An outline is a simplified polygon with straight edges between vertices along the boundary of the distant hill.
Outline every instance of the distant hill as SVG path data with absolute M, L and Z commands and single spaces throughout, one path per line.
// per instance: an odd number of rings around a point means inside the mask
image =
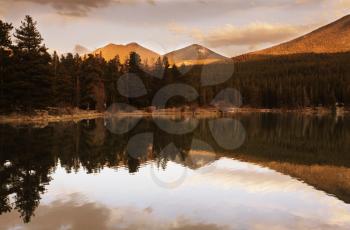
M 164 56 L 168 57 L 170 64 L 182 65 L 183 64 L 187 65 L 202 64 L 209 64 L 214 62 L 230 60 L 228 58 L 216 53 L 213 51 L 207 48 L 197 44 L 193 44 L 184 48 L 173 51 L 164 55 Z
M 72 52 L 74 54 L 84 55 L 89 53 L 92 52 L 85 47 L 81 45 L 77 44 L 74 48 Z
M 334 22 L 320 28 L 312 32 L 300 37 L 290 41 L 265 49 L 245 54 L 234 58 L 235 59 L 248 59 L 257 56 L 284 55 L 294 54 L 309 53 L 334 53 L 345 52 L 350 51 L 350 15 L 348 15 Z
M 120 60 L 123 64 L 126 61 L 129 56 L 130 52 L 135 52 L 139 54 L 143 63 L 153 64 L 160 56 L 160 55 L 155 52 L 144 47 L 136 43 L 130 43 L 126 45 L 124 45 L 110 44 L 94 51 L 93 50 L 93 54 L 99 54 L 101 53 L 103 58 L 107 60 L 111 60 L 112 59 L 117 55 L 119 55 Z

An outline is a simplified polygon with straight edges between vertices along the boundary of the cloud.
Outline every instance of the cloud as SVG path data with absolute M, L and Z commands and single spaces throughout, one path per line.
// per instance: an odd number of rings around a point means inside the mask
M 188 28 L 185 26 L 181 25 L 177 23 L 171 22 L 173 23 L 169 23 L 168 26 L 167 26 L 170 31 L 177 35 L 185 34 L 188 33 Z
M 87 16 L 90 11 L 94 9 L 115 5 L 112 8 L 124 17 L 123 11 L 126 10 L 130 14 L 128 6 L 136 6 L 142 9 L 142 14 L 147 16 L 152 15 L 158 19 L 170 16 L 180 15 L 178 17 L 193 18 L 204 17 L 212 15 L 219 15 L 236 11 L 246 10 L 250 10 L 254 8 L 258 8 L 291 7 L 301 5 L 305 5 L 310 3 L 315 4 L 326 0 L 287 0 L 283 1 L 277 0 L 272 0 L 268 1 L 262 0 L 254 0 L 250 1 L 238 0 L 223 0 L 219 1 L 205 0 L 192 0 L 194 1 L 178 0 L 174 1 L 170 0 L 13 0 L 10 2 L 26 2 L 44 5 L 50 5 L 56 10 L 59 15 L 79 17 Z M 132 15 L 137 18 L 140 15 L 136 13 Z M 151 10 L 149 6 L 155 6 Z
M 297 26 L 281 24 L 274 24 L 264 23 L 258 22 L 239 27 L 230 24 L 204 32 L 198 29 L 191 29 L 175 24 L 170 24 L 168 27 L 169 30 L 176 34 L 186 34 L 192 37 L 196 40 L 200 41 L 204 44 L 214 48 L 229 46 L 247 46 L 254 47 L 261 44 L 272 43 L 280 42 L 300 35 L 311 27 L 309 26 Z
M 333 2 L 336 15 L 339 17 L 344 15 L 345 14 L 349 14 L 350 12 L 350 0 L 338 0 Z
M 86 16 L 93 9 L 101 8 L 106 7 L 112 4 L 129 4 L 127 5 L 133 4 L 146 3 L 152 5 L 156 4 L 154 0 L 12 0 L 15 2 L 26 2 L 44 5 L 50 5 L 56 10 L 59 15 L 79 17 Z
M 88 12 L 95 8 L 105 7 L 109 5 L 111 3 L 115 1 L 113 0 L 12 0 L 15 2 L 27 2 L 45 5 L 49 5 L 56 9 L 58 14 L 70 16 L 86 16 Z
M 312 24 L 322 25 L 333 20 L 344 12 L 350 0 L 244 0 L 222 0 L 218 1 L 208 0 L 78 0 L 0 0 L 0 17 L 9 22 L 13 22 L 16 27 L 25 14 L 30 14 L 37 20 L 44 37 L 48 45 L 63 52 L 68 52 L 77 43 L 83 43 L 90 47 L 99 47 L 109 42 L 120 43 L 127 43 L 135 40 L 161 52 L 167 52 L 191 43 L 215 44 L 218 48 L 210 47 L 223 54 L 229 56 L 246 52 L 253 49 L 265 48 L 269 44 L 256 45 L 260 42 L 259 36 L 255 36 L 257 41 L 247 40 L 248 45 L 236 45 L 244 42 L 239 41 L 239 35 L 234 35 L 232 31 L 242 31 L 247 35 L 245 28 L 253 26 L 248 23 L 255 22 L 264 22 L 276 27 L 276 23 L 281 23 L 285 25 Z M 271 39 L 266 35 L 264 40 L 279 41 L 291 38 L 297 35 L 292 29 L 303 31 L 297 26 L 291 26 L 278 31 L 271 35 L 272 29 L 268 32 Z M 264 27 L 263 23 L 256 23 L 255 27 Z M 63 27 L 67 36 L 61 37 Z M 240 40 L 245 40 L 242 34 Z M 218 31 L 222 28 L 223 32 Z M 229 36 L 234 39 L 230 40 Z
M 338 7 L 345 8 L 349 9 L 350 7 L 350 0 L 338 0 L 337 2 L 336 0 Z

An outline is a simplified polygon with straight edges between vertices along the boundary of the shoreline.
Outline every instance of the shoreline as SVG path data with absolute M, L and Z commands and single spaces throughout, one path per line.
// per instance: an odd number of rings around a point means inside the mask
M 206 118 L 224 116 L 231 116 L 239 114 L 256 113 L 292 113 L 304 115 L 320 116 L 331 115 L 339 117 L 350 114 L 350 108 L 333 111 L 329 108 L 324 107 L 312 108 L 290 109 L 277 108 L 273 109 L 254 108 L 245 107 L 241 108 L 232 109 L 226 112 L 222 112 L 214 108 L 199 108 L 194 111 L 181 111 L 181 109 L 177 109 L 171 108 L 152 111 L 138 110 L 130 112 L 117 112 L 112 114 L 107 111 L 102 112 L 81 110 L 73 114 L 64 114 L 58 115 L 40 114 L 32 115 L 18 114 L 0 115 L 0 124 L 45 124 L 59 122 L 67 122 L 69 121 L 78 122 L 82 120 L 88 120 L 109 117 L 126 117 L 130 116 L 139 117 L 188 117 L 190 116 L 200 118 Z

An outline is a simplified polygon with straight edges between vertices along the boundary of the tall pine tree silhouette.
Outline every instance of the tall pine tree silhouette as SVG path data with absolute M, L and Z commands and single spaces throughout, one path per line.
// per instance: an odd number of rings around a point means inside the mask
M 10 68 L 10 63 L 11 59 L 10 58 L 11 52 L 12 42 L 10 38 L 10 33 L 13 28 L 11 24 L 4 22 L 0 20 L 0 110 L 4 111 L 10 107 L 11 101 L 9 93 L 7 90 L 8 79 L 7 75 L 8 76 Z
M 47 48 L 42 44 L 43 40 L 39 32 L 36 28 L 37 24 L 30 16 L 26 16 L 24 21 L 21 22 L 21 26 L 17 29 L 14 35 L 16 39 L 16 44 L 14 47 L 14 57 L 15 65 L 11 88 L 13 89 L 14 104 L 22 110 L 30 112 L 37 108 L 43 108 L 51 103 L 51 95 L 52 93 L 51 84 L 53 76 L 52 69 L 50 65 L 51 58 L 47 51 Z

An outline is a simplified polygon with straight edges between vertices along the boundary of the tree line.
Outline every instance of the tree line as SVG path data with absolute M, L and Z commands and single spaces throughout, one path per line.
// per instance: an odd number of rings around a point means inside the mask
M 279 108 L 283 107 L 294 108 L 313 106 L 328 106 L 341 105 L 350 106 L 350 72 L 348 65 L 350 53 L 328 54 L 307 54 L 267 57 L 229 63 L 216 63 L 208 65 L 183 66 L 170 65 L 166 57 L 159 58 L 154 65 L 150 66 L 143 64 L 140 57 L 136 52 L 130 53 L 129 59 L 122 64 L 118 56 L 107 62 L 101 54 L 80 56 L 70 53 L 60 56 L 55 52 L 50 55 L 41 35 L 37 28 L 37 24 L 30 16 L 26 16 L 19 27 L 12 33 L 13 27 L 11 23 L 0 21 L 0 113 L 19 112 L 32 112 L 38 109 L 46 109 L 51 107 L 64 108 L 96 109 L 102 111 L 114 103 L 126 103 L 141 109 L 152 105 L 152 99 L 159 89 L 169 84 L 182 83 L 192 86 L 198 93 L 198 98 L 190 102 L 179 96 L 172 97 L 166 105 L 170 107 L 187 105 L 192 106 L 206 106 L 211 105 L 216 96 L 225 88 L 233 88 L 239 91 L 242 96 L 243 106 L 248 106 L 262 108 Z M 203 75 L 203 71 L 215 77 L 221 75 L 229 75 L 228 80 L 217 85 L 203 86 L 201 79 Z M 139 92 L 137 97 L 130 97 L 121 91 L 119 82 L 121 78 L 127 79 L 124 85 L 129 91 Z M 134 74 L 140 80 L 132 81 Z

